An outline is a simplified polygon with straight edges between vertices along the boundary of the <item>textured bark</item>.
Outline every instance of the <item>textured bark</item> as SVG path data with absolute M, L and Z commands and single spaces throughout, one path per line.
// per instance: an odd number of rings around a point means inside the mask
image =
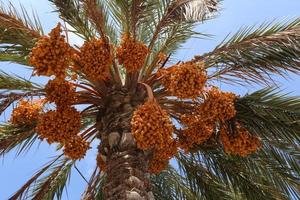
M 150 191 L 150 176 L 147 172 L 147 161 L 144 153 L 136 149 L 131 150 L 123 151 L 116 152 L 111 155 L 108 160 L 107 165 L 107 175 L 106 184 L 104 189 L 105 195 L 107 200 L 148 200 L 148 194 Z
M 145 89 L 138 89 L 131 91 L 125 88 L 113 89 L 106 97 L 107 101 L 103 111 L 99 114 L 97 122 L 97 127 L 99 127 L 99 138 L 101 139 L 101 143 L 99 147 L 99 153 L 102 159 L 103 157 L 107 166 L 106 173 L 107 175 L 104 189 L 105 199 L 110 200 L 154 200 L 150 187 L 150 175 L 148 172 L 148 157 L 146 153 L 137 149 L 134 139 L 130 131 L 131 127 L 130 123 L 134 109 L 145 100 Z

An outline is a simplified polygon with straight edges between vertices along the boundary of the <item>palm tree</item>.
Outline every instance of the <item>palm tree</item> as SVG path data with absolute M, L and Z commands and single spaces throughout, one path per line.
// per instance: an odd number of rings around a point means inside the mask
M 97 165 L 88 182 L 82 199 L 121 199 L 140 200 L 163 199 L 244 199 L 257 200 L 300 199 L 299 182 L 300 98 L 284 94 L 274 86 L 274 75 L 285 77 L 292 73 L 300 73 L 300 18 L 276 23 L 267 23 L 242 29 L 226 39 L 211 52 L 198 56 L 189 61 L 172 64 L 172 57 L 184 42 L 193 37 L 206 36 L 194 31 L 195 26 L 216 16 L 220 4 L 218 0 L 49 0 L 56 8 L 63 23 L 58 25 L 48 34 L 44 34 L 37 16 L 30 18 L 24 9 L 20 14 L 13 6 L 0 8 L 0 61 L 7 61 L 28 66 L 33 70 L 33 75 L 51 77 L 45 86 L 4 72 L 0 74 L 1 101 L 0 106 L 1 113 L 17 102 L 9 122 L 1 124 L 0 141 L 0 156 L 16 148 L 21 152 L 29 148 L 40 139 L 57 146 L 57 156 L 44 166 L 9 199 L 61 199 L 64 190 L 72 170 L 76 170 L 76 162 L 84 157 L 92 141 L 99 141 Z M 263 89 L 244 96 L 222 91 L 212 85 L 217 81 L 240 85 L 260 84 Z M 68 35 L 71 31 L 86 41 L 82 47 L 68 45 Z M 172 158 L 176 161 L 172 166 L 168 163 Z

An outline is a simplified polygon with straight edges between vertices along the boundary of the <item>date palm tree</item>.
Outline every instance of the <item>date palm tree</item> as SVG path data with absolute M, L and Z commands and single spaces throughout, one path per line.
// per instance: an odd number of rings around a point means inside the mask
M 10 199 L 61 199 L 72 170 L 77 170 L 75 164 L 84 157 L 92 142 L 99 142 L 97 164 L 80 199 L 126 199 L 130 200 L 173 199 L 244 199 L 257 200 L 300 199 L 299 183 L 300 97 L 291 97 L 275 88 L 276 76 L 286 77 L 292 73 L 300 73 L 300 18 L 247 27 L 228 37 L 211 52 L 196 56 L 190 61 L 174 63 L 173 54 L 191 37 L 206 37 L 194 30 L 196 26 L 216 16 L 220 5 L 219 0 L 48 0 L 55 6 L 62 22 L 48 34 L 44 34 L 37 16 L 30 17 L 24 9 L 20 14 L 12 5 L 0 8 L 0 61 L 16 63 L 30 67 L 33 71 L 33 75 L 49 77 L 49 81 L 45 86 L 1 71 L 0 77 L 0 108 L 1 114 L 16 102 L 11 118 L 0 126 L 0 156 L 16 148 L 21 152 L 29 148 L 40 139 L 57 146 L 57 156 L 30 178 Z M 222 91 L 212 85 L 218 81 L 243 86 L 258 83 L 263 89 L 244 96 Z M 68 35 L 72 32 L 86 41 L 81 47 L 68 45 Z M 170 159 L 174 160 L 173 164 L 169 164 Z

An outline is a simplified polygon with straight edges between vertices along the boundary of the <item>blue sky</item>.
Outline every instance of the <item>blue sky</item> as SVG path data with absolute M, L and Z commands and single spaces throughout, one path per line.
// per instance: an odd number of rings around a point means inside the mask
M 187 42 L 177 56 L 183 60 L 191 58 L 196 54 L 200 54 L 212 50 L 228 33 L 233 33 L 239 28 L 246 25 L 252 25 L 276 19 L 282 19 L 300 16 L 300 0 L 289 0 L 285 1 L 279 0 L 224 0 L 222 6 L 219 17 L 197 27 L 197 31 L 212 34 L 214 38 L 207 40 L 198 40 L 192 39 Z M 6 200 L 10 195 L 24 184 L 42 165 L 48 161 L 50 157 L 55 155 L 54 146 L 50 146 L 44 142 L 39 145 L 35 145 L 28 153 L 16 157 L 16 151 L 11 152 L 1 159 L 0 166 L 0 200 Z M 46 33 L 54 27 L 58 19 L 56 13 L 52 12 L 50 3 L 45 0 L 11 0 L 14 5 L 22 4 L 28 10 L 34 9 L 39 15 Z M 78 199 L 84 187 L 84 182 L 77 172 L 73 170 L 70 187 L 68 189 L 68 195 L 64 195 L 64 199 L 74 200 Z M 293 75 L 289 80 L 278 79 L 282 88 L 295 95 L 300 95 L 300 77 Z M 5 72 L 15 73 L 23 77 L 30 78 L 30 70 L 18 65 L 7 63 L 0 63 L 0 69 L 7 71 Z M 94 158 L 96 154 L 96 150 L 91 150 L 86 159 L 78 164 L 78 167 L 86 177 L 93 168 L 95 163 Z M 224 85 L 220 85 L 223 89 L 230 90 L 240 93 L 244 93 L 253 90 L 253 87 L 247 87 L 239 88 L 232 86 Z M 0 118 L 3 121 L 9 117 L 9 111 L 5 115 Z M 0 0 L 1 3 L 7 3 L 9 0 Z M 38 82 L 42 81 L 38 78 L 32 78 Z M 74 37 L 73 42 L 78 42 Z

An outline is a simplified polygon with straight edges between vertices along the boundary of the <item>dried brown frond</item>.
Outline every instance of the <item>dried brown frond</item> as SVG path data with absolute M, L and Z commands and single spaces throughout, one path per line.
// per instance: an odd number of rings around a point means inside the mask
M 208 18 L 212 15 L 212 13 L 216 12 L 218 9 L 219 0 L 178 0 L 171 4 L 168 10 L 170 20 L 183 21 L 202 21 Z

